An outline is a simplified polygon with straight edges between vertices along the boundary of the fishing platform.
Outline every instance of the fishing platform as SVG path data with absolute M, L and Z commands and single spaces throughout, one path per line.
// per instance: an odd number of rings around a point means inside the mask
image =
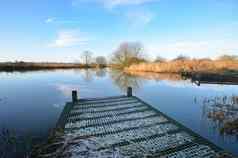
M 114 97 L 100 98 L 78 99 L 76 90 L 72 92 L 72 102 L 66 104 L 58 122 L 57 126 L 63 129 L 65 138 L 74 136 L 74 140 L 70 144 L 75 146 L 68 149 L 67 154 L 73 157 L 109 157 L 122 158 L 120 157 L 133 158 L 152 157 L 171 158 L 208 158 L 219 157 L 224 151 L 220 148 L 206 139 L 195 133 L 176 121 L 140 99 L 132 95 L 132 88 L 129 87 L 127 91 L 127 95 Z M 93 154 L 88 152 L 93 151 Z M 110 156 L 107 155 L 109 152 Z

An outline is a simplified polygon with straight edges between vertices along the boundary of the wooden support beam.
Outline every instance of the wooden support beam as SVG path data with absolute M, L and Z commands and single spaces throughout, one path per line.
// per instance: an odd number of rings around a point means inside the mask
M 127 90 L 127 96 L 129 97 L 133 96 L 132 91 L 132 87 L 128 87 Z
M 73 103 L 77 102 L 78 98 L 77 92 L 78 91 L 74 90 L 72 92 L 72 101 Z

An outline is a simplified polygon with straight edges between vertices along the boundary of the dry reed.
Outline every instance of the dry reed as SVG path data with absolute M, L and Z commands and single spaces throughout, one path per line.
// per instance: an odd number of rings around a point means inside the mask
M 131 72 L 135 71 L 146 72 L 167 73 L 178 73 L 183 71 L 192 72 L 206 72 L 221 73 L 225 71 L 231 71 L 229 70 L 238 71 L 238 61 L 236 60 L 202 60 L 194 59 L 192 60 L 183 60 L 171 61 L 159 63 L 147 63 L 135 64 L 128 67 L 124 69 L 126 72 Z

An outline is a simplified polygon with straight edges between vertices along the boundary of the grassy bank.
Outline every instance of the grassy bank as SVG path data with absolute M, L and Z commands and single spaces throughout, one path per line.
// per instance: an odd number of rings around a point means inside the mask
M 157 63 L 145 63 L 135 64 L 125 68 L 123 69 L 127 72 L 133 72 L 137 71 L 142 72 L 147 72 L 166 73 L 173 73 L 188 72 L 192 72 L 211 73 L 221 73 L 234 72 L 238 71 L 238 61 L 236 60 L 201 60 L 196 59 L 192 60 L 184 60 L 172 61 Z
M 82 68 L 102 68 L 107 66 L 105 65 L 92 64 L 88 65 L 83 64 L 67 63 L 42 63 L 24 62 L 6 62 L 4 63 L 0 63 L 0 71 L 25 71 L 36 70 L 53 69 L 65 69 Z

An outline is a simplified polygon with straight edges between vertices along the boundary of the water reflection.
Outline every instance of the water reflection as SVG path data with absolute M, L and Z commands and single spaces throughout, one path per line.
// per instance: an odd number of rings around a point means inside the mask
M 110 72 L 110 76 L 114 84 L 119 87 L 122 91 L 126 92 L 126 91 L 128 87 L 132 87 L 134 92 L 135 91 L 136 91 L 140 89 L 143 85 L 144 84 L 146 83 L 146 80 L 139 77 L 137 77 L 133 75 L 128 74 L 121 71 L 115 70 L 111 70 Z
M 64 96 L 69 98 L 69 96 L 70 98 L 72 94 L 72 90 L 79 90 L 79 87 L 76 87 L 76 85 L 64 84 L 58 84 L 56 85 L 55 85 L 57 90 L 61 92 Z
M 125 72 L 129 75 L 141 77 L 148 80 L 154 80 L 158 81 L 163 80 L 175 81 L 182 80 L 181 75 L 177 74 L 169 73 L 161 73 L 145 72 L 141 72 L 137 71 L 139 72 Z
M 77 74 L 81 75 L 85 82 L 92 82 L 93 80 L 94 75 L 94 71 L 93 71 L 90 69 L 74 69 L 74 72 Z
M 140 89 L 148 80 L 152 80 L 157 81 L 166 80 L 171 82 L 175 81 L 182 81 L 180 75 L 176 74 L 163 73 L 163 74 L 159 73 L 141 72 L 125 72 L 118 70 L 111 70 L 104 68 L 106 69 L 75 69 L 73 70 L 75 74 L 80 75 L 82 78 L 86 83 L 90 83 L 94 81 L 95 77 L 103 78 L 108 76 L 106 75 L 109 74 L 109 78 L 113 81 L 113 83 L 123 91 L 127 91 L 127 87 L 132 87 L 134 92 Z M 57 85 L 57 89 L 61 91 L 64 95 L 68 97 L 71 95 L 71 91 L 74 89 L 79 90 L 79 85 L 67 84 L 59 84 L 61 85 Z M 82 85 L 80 86 L 82 90 Z M 171 85 L 175 85 L 174 83 Z
M 6 97 L 2 97 L 1 99 L 0 97 L 0 103 L 4 103 L 8 100 L 7 99 Z
M 107 70 L 108 69 L 96 69 L 96 75 L 97 77 L 101 77 L 102 78 L 106 76 Z
M 85 82 L 91 82 L 93 81 L 95 76 L 100 77 L 98 78 L 102 78 L 105 77 L 107 73 L 107 69 L 105 68 L 97 68 L 95 69 L 75 69 L 73 70 L 75 74 L 80 75 L 81 75 Z
M 72 92 L 72 90 L 76 90 L 78 91 L 80 95 L 91 94 L 92 96 L 94 92 L 99 90 L 98 89 L 96 85 L 93 84 L 102 78 L 106 77 L 107 75 L 108 70 L 106 69 L 73 69 L 74 74 L 76 74 L 75 77 L 79 79 L 79 83 L 81 81 L 83 81 L 82 84 L 79 84 L 78 81 L 66 83 L 67 82 L 61 82 L 53 85 L 61 94 L 67 98 L 71 98 Z M 91 96 L 86 96 L 89 97 L 93 97 Z M 97 97 L 96 95 L 95 97 Z
M 225 134 L 236 135 L 238 136 L 238 127 L 237 129 L 238 124 L 236 123 L 238 119 L 238 96 L 218 96 L 216 97 L 203 99 L 202 103 L 203 105 L 203 117 L 205 117 L 209 119 L 209 121 L 212 121 L 214 128 L 220 131 L 221 134 Z M 234 123 L 234 125 L 230 126 L 228 124 Z M 193 101 L 197 102 L 197 98 Z
M 121 90 L 126 91 L 127 87 L 132 87 L 134 92 L 135 91 L 136 91 L 143 87 L 144 83 L 145 85 L 148 80 L 160 81 L 164 80 L 171 81 L 182 81 L 181 78 L 181 76 L 177 74 L 165 73 L 161 73 L 143 72 L 125 72 L 117 70 L 111 70 L 110 72 L 109 70 L 110 76 L 114 84 L 118 86 Z
M 234 134 L 230 136 L 226 135 L 220 135 L 219 132 L 229 118 L 237 119 L 237 103 L 235 101 L 238 95 L 238 86 L 218 85 L 212 85 L 204 84 L 198 87 L 188 81 L 182 81 L 179 75 L 169 74 L 147 73 L 138 72 L 130 73 L 126 73 L 118 71 L 113 71 L 109 69 L 90 69 L 86 70 L 80 69 L 72 70 L 44 71 L 21 73 L 14 72 L 10 74 L 0 73 L 1 80 L 0 85 L 0 128 L 5 127 L 11 129 L 15 129 L 17 134 L 26 135 L 26 131 L 30 131 L 33 135 L 43 139 L 48 132 L 48 129 L 54 127 L 61 112 L 66 102 L 71 101 L 71 94 L 73 89 L 79 90 L 79 98 L 96 97 L 101 97 L 126 94 L 122 92 L 129 86 L 138 91 L 136 95 L 157 108 L 161 111 L 167 114 L 220 146 L 237 154 L 237 142 L 234 142 Z M 208 97 L 218 95 L 222 96 L 227 95 L 227 97 Z M 33 94 L 31 90 L 37 90 Z M 219 103 L 223 106 L 215 105 Z M 224 137 L 227 141 L 222 141 Z M 212 134 L 210 130 L 214 130 Z M 193 99 L 194 96 L 198 97 Z

